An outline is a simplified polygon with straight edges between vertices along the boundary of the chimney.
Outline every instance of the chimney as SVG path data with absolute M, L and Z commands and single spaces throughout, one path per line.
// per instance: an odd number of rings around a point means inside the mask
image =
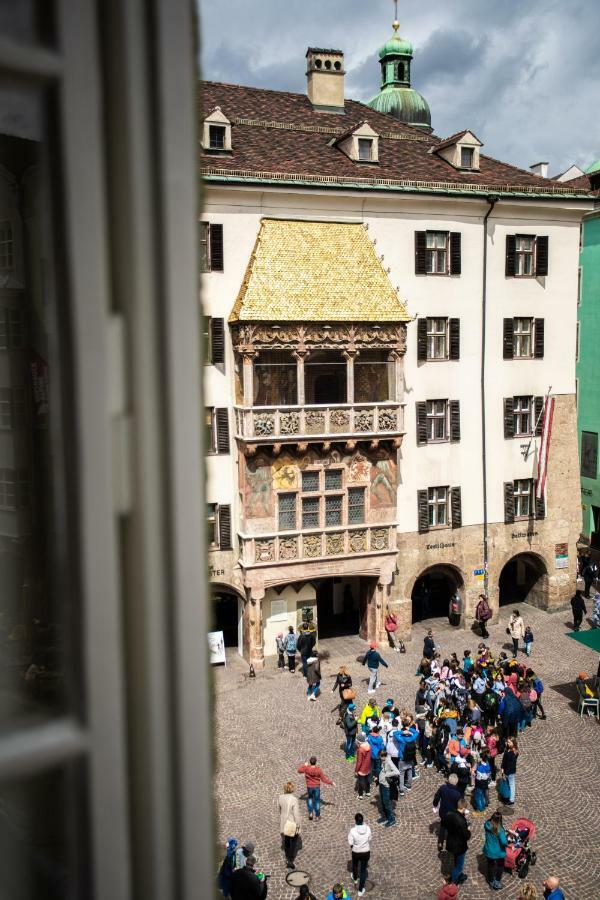
M 306 55 L 307 59 L 307 95 L 316 111 L 344 114 L 344 59 L 343 52 L 338 50 L 315 48 L 308 48 Z
M 548 170 L 549 162 L 539 162 L 530 166 L 531 171 L 535 174 L 544 178 L 548 178 Z

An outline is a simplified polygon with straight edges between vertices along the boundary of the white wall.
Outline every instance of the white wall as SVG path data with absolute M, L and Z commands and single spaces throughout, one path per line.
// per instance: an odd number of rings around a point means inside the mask
M 228 318 L 243 279 L 263 216 L 364 221 L 389 272 L 392 285 L 398 286 L 411 315 L 460 317 L 461 321 L 461 361 L 416 363 L 416 323 L 408 325 L 408 347 L 405 359 L 406 403 L 406 433 L 401 450 L 398 514 L 400 532 L 417 530 L 417 489 L 438 485 L 461 485 L 463 526 L 482 522 L 480 367 L 481 337 L 483 217 L 489 205 L 482 199 L 400 195 L 353 196 L 342 191 L 311 192 L 299 190 L 206 187 L 204 219 L 224 225 L 224 272 L 203 275 L 203 298 L 206 314 Z M 500 199 L 489 222 L 486 362 L 488 479 L 489 521 L 503 521 L 503 481 L 532 476 L 533 454 L 526 463 L 520 454 L 521 439 L 504 440 L 502 398 L 519 394 L 544 395 L 550 383 L 554 393 L 574 393 L 577 276 L 579 225 L 583 207 L 566 200 L 518 201 Z M 462 232 L 462 273 L 460 277 L 416 276 L 414 261 L 414 231 L 431 229 Z M 421 399 L 459 399 L 461 406 L 461 440 L 459 444 L 416 445 L 415 403 Z M 549 275 L 543 279 L 505 278 L 505 238 L 518 232 L 549 235 Z M 504 361 L 502 351 L 502 318 L 520 315 L 545 318 L 545 355 L 543 360 Z M 234 503 L 236 469 L 233 456 L 209 460 L 209 500 Z M 206 370 L 205 403 L 217 406 L 234 404 L 232 351 L 229 343 L 225 376 L 211 366 Z
M 286 634 L 291 624 L 296 631 L 299 623 L 298 610 L 301 606 L 316 606 L 316 589 L 311 583 L 305 583 L 298 592 L 290 585 L 285 587 L 280 594 L 272 588 L 267 590 L 262 605 L 264 652 L 265 656 L 271 656 L 277 654 L 275 638 L 278 633 Z M 285 604 L 286 608 L 285 619 L 279 617 L 273 618 L 272 613 L 272 606 L 273 602 Z

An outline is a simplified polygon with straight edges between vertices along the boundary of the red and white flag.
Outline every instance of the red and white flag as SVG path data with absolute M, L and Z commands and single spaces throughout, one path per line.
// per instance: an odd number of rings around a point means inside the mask
M 551 438 L 554 408 L 554 398 L 548 395 L 545 400 L 543 412 L 541 442 L 538 458 L 538 465 L 536 489 L 536 497 L 540 499 L 545 496 L 547 474 L 550 444 Z

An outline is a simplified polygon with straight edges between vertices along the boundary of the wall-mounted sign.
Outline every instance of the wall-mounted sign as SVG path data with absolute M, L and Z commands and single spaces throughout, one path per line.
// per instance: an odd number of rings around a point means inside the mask
M 226 664 L 226 659 L 223 631 L 215 631 L 217 632 L 208 633 L 209 655 L 209 660 L 210 664 Z
M 555 545 L 555 569 L 561 569 L 568 567 L 568 543 L 560 543 Z
M 538 536 L 538 530 L 530 530 L 532 531 L 518 532 L 513 532 L 511 535 L 511 539 L 520 539 L 524 538 L 529 539 L 529 538 Z
M 271 610 L 270 621 L 286 621 L 288 617 L 287 608 L 287 600 L 271 600 Z
M 483 566 L 472 570 L 476 582 L 480 585 L 484 583 L 485 575 L 485 569 Z
M 440 542 L 432 544 L 427 544 L 425 549 L 430 550 L 445 549 L 454 548 L 456 545 L 454 541 L 450 542 Z

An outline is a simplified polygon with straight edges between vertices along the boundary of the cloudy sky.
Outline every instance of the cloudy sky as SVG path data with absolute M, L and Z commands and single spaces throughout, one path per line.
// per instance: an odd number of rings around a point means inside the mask
M 526 167 L 540 160 L 549 160 L 551 175 L 564 170 L 573 162 L 584 168 L 600 157 L 600 0 L 429 0 L 399 0 L 400 33 L 411 40 L 415 48 L 411 82 L 429 101 L 435 133 L 443 137 L 469 126 L 484 143 L 485 154 Z M 392 32 L 393 0 L 199 0 L 201 20 L 201 61 L 203 78 L 277 89 L 305 92 L 305 58 L 306 46 L 334 47 L 345 51 L 346 97 L 366 101 L 379 91 L 377 50 Z

